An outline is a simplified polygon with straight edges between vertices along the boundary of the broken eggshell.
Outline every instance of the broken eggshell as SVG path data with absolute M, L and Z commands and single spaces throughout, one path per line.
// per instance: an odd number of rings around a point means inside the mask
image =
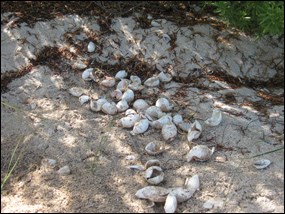
M 172 117 L 170 115 L 166 115 L 164 116 L 163 116 L 157 120 L 154 121 L 150 123 L 151 126 L 157 129 L 162 129 L 163 126 L 171 122 L 172 122 Z
M 191 149 L 187 155 L 187 162 L 189 162 L 193 160 L 200 161 L 206 161 L 210 159 L 215 150 L 215 147 L 211 148 L 213 149 L 211 151 L 207 146 L 203 145 L 197 145 Z
M 212 114 L 211 118 L 208 119 L 204 122 L 208 125 L 211 126 L 215 126 L 219 125 L 222 120 L 222 112 L 220 110 L 216 109 L 214 109 Z
M 173 122 L 176 126 L 177 125 L 183 122 L 183 120 L 182 115 L 178 114 L 177 114 L 173 116 Z
M 148 128 L 149 127 L 149 123 L 148 119 L 143 119 L 139 121 L 135 123 L 135 124 L 132 131 L 130 132 L 132 135 L 141 134 L 145 132 Z
M 101 106 L 103 112 L 110 115 L 115 115 L 117 112 L 117 108 L 115 103 L 113 102 L 111 103 L 107 102 L 103 104 L 102 107 Z
M 69 93 L 74 96 L 76 97 L 80 97 L 84 92 L 84 89 L 80 87 L 73 87 L 69 89 Z
M 188 132 L 191 126 L 191 124 L 186 122 L 181 122 L 183 123 L 179 123 L 178 126 L 182 131 Z
M 177 199 L 175 195 L 176 194 L 173 194 L 172 192 L 167 195 L 165 203 L 164 208 L 165 213 L 174 213 L 176 211 L 177 207 Z
M 112 98 L 117 101 L 117 100 L 121 100 L 123 94 L 121 90 L 117 89 L 113 91 L 112 91 L 110 95 L 111 97 Z
M 145 169 L 147 169 L 152 166 L 156 166 L 161 167 L 161 162 L 157 159 L 150 159 L 152 160 L 148 160 L 145 164 Z
M 148 108 L 149 107 L 148 103 L 144 100 L 142 99 L 138 99 L 133 103 L 133 107 L 137 110 L 144 110 Z
M 182 187 L 178 187 L 174 188 L 170 188 L 170 193 L 176 196 L 177 202 L 177 203 L 181 203 L 186 201 L 190 199 L 193 195 L 195 191 L 194 189 L 186 189 Z
M 121 79 L 121 80 L 117 85 L 116 89 L 118 89 L 123 92 L 127 90 L 128 88 L 129 83 L 130 85 L 130 80 L 126 79 Z
M 147 199 L 154 202 L 165 202 L 167 196 L 170 192 L 170 190 L 162 187 L 156 186 L 147 186 L 143 188 L 138 190 L 135 194 L 135 196 L 141 199 Z
M 86 81 L 94 80 L 95 82 L 95 77 L 93 75 L 93 68 L 89 68 L 85 70 L 84 70 L 82 74 L 82 79 Z
M 156 76 L 154 77 L 148 78 L 144 83 L 145 86 L 150 87 L 155 87 L 159 85 L 160 83 L 160 81 L 158 77 Z
M 162 72 L 160 72 L 158 76 L 160 81 L 163 82 L 169 82 L 173 79 L 172 78 L 171 74 L 166 73 Z
M 160 108 L 156 106 L 150 106 L 150 107 L 146 109 L 145 114 L 149 116 L 153 119 L 158 119 L 165 115 L 166 115 L 166 114 L 162 112 Z
M 129 106 L 126 100 L 122 100 L 120 101 L 116 104 L 116 105 L 118 112 L 122 112 L 128 109 L 129 107 Z
M 115 76 L 115 80 L 116 79 L 120 80 L 125 78 L 125 76 L 126 78 L 128 74 L 125 70 L 121 70 L 117 72 Z
M 197 191 L 195 190 L 199 190 L 200 186 L 200 183 L 198 174 L 193 175 L 191 178 L 187 178 L 184 185 L 186 189 L 190 190 L 191 189 Z
M 137 122 L 140 120 L 140 116 L 137 114 L 129 114 L 128 116 L 121 118 L 118 122 L 118 126 L 120 126 L 124 128 L 132 128 L 135 124 Z
M 261 159 L 263 160 L 259 160 L 254 163 L 254 167 L 257 169 L 263 169 L 267 167 L 271 164 L 271 161 L 267 159 Z
M 148 143 L 146 147 L 145 148 L 146 152 L 150 155 L 157 155 L 163 152 L 165 149 L 164 144 L 163 146 L 162 142 L 155 141 L 153 142 Z
M 108 102 L 105 98 L 101 98 L 95 101 L 91 100 L 90 105 L 90 109 L 93 111 L 98 112 L 102 110 L 103 103 L 104 104 Z
M 134 99 L 134 93 L 131 89 L 127 89 L 123 94 L 121 99 L 124 100 L 125 100 L 129 103 L 133 101 Z
M 83 95 L 79 97 L 79 101 L 81 104 L 82 105 L 87 102 L 88 102 L 90 98 L 89 97 L 88 95 Z
M 155 185 L 156 185 L 162 182 L 164 178 L 164 174 L 162 169 L 160 168 L 162 167 L 156 166 L 152 166 L 148 168 L 147 168 L 145 172 L 145 179 L 146 179 L 148 183 Z
M 202 127 L 200 123 L 199 123 L 196 119 L 194 123 L 193 123 L 188 131 L 188 133 L 187 138 L 190 143 L 193 139 L 197 139 L 200 136 L 202 131 Z
M 132 75 L 131 74 L 130 79 L 132 82 L 132 83 L 141 84 L 141 79 L 137 76 Z
M 105 77 L 107 78 L 100 83 L 102 86 L 109 87 L 113 87 L 114 86 L 116 82 L 115 83 L 115 78 L 111 77 Z
M 171 110 L 173 106 L 172 106 L 168 100 L 169 99 L 163 98 L 159 98 L 156 102 L 155 106 L 159 107 L 163 112 L 166 112 Z
M 174 140 L 177 135 L 177 129 L 175 125 L 176 124 L 173 124 L 172 122 L 164 125 L 163 124 L 162 131 L 162 135 L 164 140 L 169 142 L 170 141 Z

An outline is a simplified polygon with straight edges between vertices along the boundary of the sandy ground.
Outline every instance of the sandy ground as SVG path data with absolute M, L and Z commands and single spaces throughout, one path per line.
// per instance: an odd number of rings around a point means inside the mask
M 251 88 L 249 84 L 233 87 L 225 81 L 216 80 L 201 76 L 188 84 L 180 82 L 178 78 L 169 83 L 161 83 L 157 90 L 145 90 L 134 95 L 136 99 L 143 96 L 151 105 L 161 96 L 167 97 L 175 106 L 172 114 L 181 113 L 186 121 L 193 122 L 197 119 L 203 126 L 202 135 L 191 144 L 186 140 L 187 133 L 181 130 L 173 142 L 165 142 L 167 150 L 154 157 L 147 154 L 143 148 L 150 142 L 156 140 L 163 140 L 160 130 L 149 128 L 146 133 L 134 136 L 130 134 L 131 129 L 124 129 L 117 126 L 117 122 L 124 114 L 120 113 L 113 116 L 90 111 L 88 103 L 81 105 L 76 97 L 69 94 L 68 89 L 75 86 L 79 86 L 85 89 L 85 93 L 96 99 L 100 96 L 105 96 L 110 100 L 110 93 L 114 88 L 104 88 L 98 84 L 103 78 L 98 76 L 99 82 L 93 83 L 82 80 L 81 75 L 83 69 L 79 70 L 74 62 L 90 60 L 87 67 L 94 67 L 101 63 L 110 64 L 115 72 L 123 68 L 118 64 L 117 54 L 127 62 L 134 55 L 141 54 L 144 62 L 155 66 L 156 72 L 165 71 L 182 78 L 191 76 L 203 65 L 207 65 L 215 59 L 220 60 L 218 65 L 224 68 L 232 77 L 246 77 L 262 79 L 261 72 L 262 68 L 268 68 L 264 80 L 273 76 L 279 71 L 268 65 L 268 51 L 261 53 L 261 49 L 272 50 L 273 61 L 284 57 L 280 47 L 284 46 L 284 41 L 275 46 L 265 41 L 254 42 L 252 38 L 240 35 L 240 39 L 230 39 L 224 44 L 217 43 L 208 35 L 217 33 L 215 29 L 207 25 L 183 27 L 175 40 L 177 46 L 172 53 L 166 52 L 172 46 L 163 40 L 161 34 L 180 28 L 171 23 L 159 20 L 162 27 L 154 27 L 141 30 L 131 18 L 117 18 L 113 23 L 114 33 L 106 35 L 99 40 L 100 48 L 93 53 L 86 53 L 89 31 L 100 32 L 100 27 L 96 24 L 96 20 L 85 20 L 69 16 L 57 21 L 39 22 L 34 29 L 26 26 L 10 29 L 1 23 L 1 76 L 15 71 L 24 65 L 28 65 L 44 47 L 67 47 L 66 32 L 75 32 L 75 28 L 86 29 L 72 39 L 83 47 L 75 59 L 54 59 L 62 70 L 58 71 L 49 65 L 49 61 L 44 65 L 34 65 L 29 73 L 10 82 L 1 94 L 1 182 L 8 169 L 9 162 L 16 144 L 20 142 L 16 155 L 23 154 L 10 179 L 3 188 L 1 196 L 1 212 L 149 212 L 153 213 L 164 212 L 163 203 L 156 203 L 153 207 L 148 200 L 139 199 L 134 195 L 139 189 L 149 185 L 143 177 L 144 173 L 126 168 L 133 164 L 143 165 L 150 159 L 160 159 L 166 179 L 158 186 L 169 188 L 183 185 L 186 178 L 199 174 L 201 187 L 189 200 L 178 205 L 176 212 L 284 212 L 284 149 L 253 158 L 253 156 L 284 147 L 284 101 L 282 97 L 285 89 L 273 87 Z M 217 147 L 209 162 L 186 162 L 186 155 L 193 146 L 198 144 Z M 204 121 L 211 116 L 213 109 L 220 109 L 223 113 L 223 120 L 217 127 L 208 127 Z M 254 161 L 266 158 L 273 162 L 266 169 L 258 170 L 253 166 Z M 71 171 L 69 175 L 59 175 L 56 171 L 67 164 Z M 273 103 L 260 94 L 265 94 L 281 99 L 281 103 Z M 246 62 L 241 60 L 258 52 L 262 57 L 259 61 L 248 58 Z M 135 73 L 145 81 L 145 75 L 136 70 L 127 70 L 129 74 Z M 57 163 L 52 167 L 45 164 L 45 159 L 54 159 Z M 17 38 L 26 38 L 30 44 L 19 45 Z M 39 28 L 45 25 L 55 30 L 40 32 Z M 212 203 L 212 208 L 203 207 L 205 202 Z M 206 35 L 193 37 L 195 31 Z M 228 32 L 220 32 L 220 36 L 225 38 Z M 72 19 L 76 27 L 68 26 Z M 136 157 L 129 161 L 130 154 Z M 37 49 L 31 47 L 38 42 Z M 72 53 L 72 44 L 68 50 Z M 8 18 L 2 14 L 2 19 Z M 27 36 L 28 30 L 31 36 Z

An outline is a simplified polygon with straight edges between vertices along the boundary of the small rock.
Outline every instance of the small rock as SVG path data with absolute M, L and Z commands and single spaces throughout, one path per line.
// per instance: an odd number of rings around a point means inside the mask
M 60 175 L 69 175 L 71 172 L 69 166 L 67 166 L 67 165 L 63 167 L 58 170 L 57 173 Z

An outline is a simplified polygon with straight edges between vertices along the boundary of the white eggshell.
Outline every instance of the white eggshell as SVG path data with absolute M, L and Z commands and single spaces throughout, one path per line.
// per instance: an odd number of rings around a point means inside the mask
M 126 100 L 122 100 L 118 102 L 116 106 L 118 111 L 118 112 L 122 112 L 128 109 L 129 107 L 129 106 Z
M 177 200 L 175 195 L 171 193 L 166 197 L 166 199 L 164 207 L 165 213 L 174 213 L 176 211 L 177 207 Z
M 128 109 L 125 113 L 126 116 L 134 114 L 138 114 L 137 113 L 134 109 Z
M 148 183 L 155 185 L 156 185 L 162 182 L 164 178 L 164 174 L 161 168 L 162 167 L 156 166 L 152 166 L 148 168 L 147 168 L 145 172 L 145 179 L 146 179 Z
M 169 82 L 173 79 L 172 78 L 171 74 L 166 73 L 162 72 L 160 72 L 158 76 L 160 81 L 163 82 Z
M 134 93 L 131 89 L 127 89 L 123 94 L 121 99 L 124 100 L 125 100 L 129 103 L 133 101 L 134 99 Z
M 102 105 L 108 102 L 105 98 L 100 98 L 102 99 L 99 99 L 95 101 L 91 100 L 90 104 L 90 108 L 91 110 L 96 112 L 101 111 L 102 107 Z
M 160 81 L 158 77 L 150 77 L 152 78 L 148 78 L 144 83 L 145 86 L 150 87 L 155 87 L 159 85 L 160 83 Z
M 183 122 L 183 120 L 182 115 L 178 114 L 177 114 L 173 116 L 173 122 L 175 125 L 179 125 L 178 124 Z
M 79 100 L 81 104 L 82 105 L 87 102 L 88 102 L 90 98 L 88 97 L 90 96 L 84 95 L 83 95 L 79 97 Z
M 195 190 L 199 190 L 200 186 L 200 183 L 198 174 L 193 175 L 191 178 L 187 178 L 185 182 L 185 185 L 184 185 L 186 189 L 190 190 L 191 189 L 197 191 Z
M 74 96 L 79 97 L 84 93 L 84 89 L 80 87 L 73 87 L 69 89 L 69 93 Z
M 84 70 L 82 74 L 82 79 L 87 81 L 92 80 L 96 81 L 95 80 L 95 77 L 93 75 L 93 68 L 89 68 L 85 70 Z
M 188 131 L 187 138 L 190 143 L 193 139 L 195 139 L 199 138 L 199 135 L 200 137 L 202 131 L 202 127 L 200 123 L 199 123 L 196 119 L 194 123 L 193 123 Z
M 166 115 L 166 114 L 162 112 L 160 108 L 156 106 L 150 106 L 150 107 L 146 109 L 145 114 L 149 116 L 153 119 L 158 119 L 165 115 Z
M 166 141 L 170 141 L 174 140 L 177 135 L 177 129 L 175 125 L 176 124 L 170 123 L 163 125 L 162 130 L 162 135 L 164 140 Z
M 151 126 L 157 129 L 162 129 L 163 126 L 171 122 L 172 122 L 172 117 L 170 115 L 166 115 L 164 116 L 163 116 L 157 120 L 154 121 L 150 123 Z
M 197 145 L 191 149 L 187 155 L 187 162 L 189 162 L 193 160 L 200 161 L 206 161 L 210 159 L 215 150 L 214 146 L 211 151 L 207 146 L 203 145 Z
M 159 27 L 161 25 L 159 23 L 153 20 L 152 22 L 151 20 L 151 25 L 154 27 Z
M 163 112 L 166 112 L 171 110 L 173 106 L 171 105 L 168 99 L 164 98 L 159 98 L 156 102 L 156 106 L 160 108 Z
M 162 187 L 156 186 L 148 186 L 138 190 L 135 194 L 135 196 L 142 199 L 146 199 L 150 200 L 154 202 L 165 202 L 166 198 L 170 191 L 170 190 L 167 189 Z
M 113 87 L 114 86 L 116 82 L 115 83 L 115 78 L 111 77 L 106 77 L 106 79 L 101 82 L 101 86 L 102 85 L 106 87 Z
M 191 124 L 186 122 L 181 122 L 183 123 L 179 123 L 178 126 L 182 131 L 188 132 L 191 126 Z
M 156 155 L 161 153 L 165 150 L 165 146 L 160 142 L 157 142 L 156 141 L 148 143 L 146 147 L 145 148 L 146 152 L 150 155 Z
M 267 159 L 261 159 L 263 160 L 259 160 L 254 163 L 254 167 L 257 169 L 263 169 L 267 167 L 271 164 L 271 161 Z
M 145 130 L 146 132 L 149 126 L 149 122 L 148 119 L 143 119 L 138 122 L 136 122 L 133 128 L 133 131 L 131 133 L 132 135 L 141 134 L 145 132 Z
M 113 91 L 112 91 L 110 95 L 114 100 L 121 100 L 123 94 L 121 90 L 117 89 Z
M 141 84 L 141 79 L 137 76 L 132 75 L 131 74 L 130 79 L 132 82 L 133 83 Z
M 113 115 L 117 113 L 117 109 L 116 104 L 112 102 L 112 103 L 107 102 L 103 104 L 102 107 L 102 111 L 107 114 L 112 115 Z
M 215 126 L 219 125 L 222 120 L 222 112 L 220 110 L 216 109 L 214 109 L 212 114 L 211 118 L 208 119 L 204 122 L 208 125 L 211 126 Z
M 135 124 L 137 122 L 140 120 L 140 116 L 137 114 L 131 114 L 127 116 L 120 119 L 118 123 L 118 125 L 123 127 L 124 128 L 132 128 Z
M 95 44 L 93 42 L 89 42 L 88 46 L 87 49 L 88 47 L 88 52 L 94 52 L 95 50 Z
M 115 79 L 120 79 L 120 80 L 125 78 L 125 76 L 126 78 L 128 74 L 125 70 L 121 70 L 117 72 L 115 76 Z
M 143 99 L 139 99 L 137 100 L 133 103 L 133 107 L 137 110 L 144 110 L 148 108 L 149 107 L 148 103 L 144 100 Z
M 190 189 L 189 190 L 182 187 L 177 187 L 175 188 L 170 188 L 170 194 L 176 195 L 175 196 L 177 200 L 177 203 L 181 203 L 186 201 L 192 197 L 195 191 L 196 190 Z
M 130 85 L 130 80 L 126 79 L 123 79 L 118 83 L 116 88 L 123 92 L 127 90 L 128 88 L 129 83 Z

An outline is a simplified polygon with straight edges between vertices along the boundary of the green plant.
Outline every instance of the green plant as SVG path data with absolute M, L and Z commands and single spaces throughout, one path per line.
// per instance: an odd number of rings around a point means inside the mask
M 244 31 L 256 34 L 257 36 L 272 35 L 284 35 L 284 1 L 277 2 L 279 1 L 231 1 L 211 1 L 209 2 L 204 2 L 204 9 L 209 8 L 213 9 L 213 12 L 219 15 L 219 17 L 223 20 L 230 26 L 236 27 Z
M 4 177 L 2 182 L 1 183 L 1 193 L 2 195 L 2 191 L 6 183 L 10 177 L 11 177 L 12 173 L 20 160 L 22 158 L 23 152 L 23 148 L 21 148 L 21 149 L 18 156 L 16 158 L 15 156 L 17 150 L 18 150 L 19 144 L 23 141 L 23 137 L 19 139 L 18 142 L 15 147 L 12 153 L 9 163 L 8 167 L 8 171 Z M 14 160 L 14 157 L 15 157 L 15 159 L 17 160 Z M 14 163 L 12 162 L 14 161 Z

